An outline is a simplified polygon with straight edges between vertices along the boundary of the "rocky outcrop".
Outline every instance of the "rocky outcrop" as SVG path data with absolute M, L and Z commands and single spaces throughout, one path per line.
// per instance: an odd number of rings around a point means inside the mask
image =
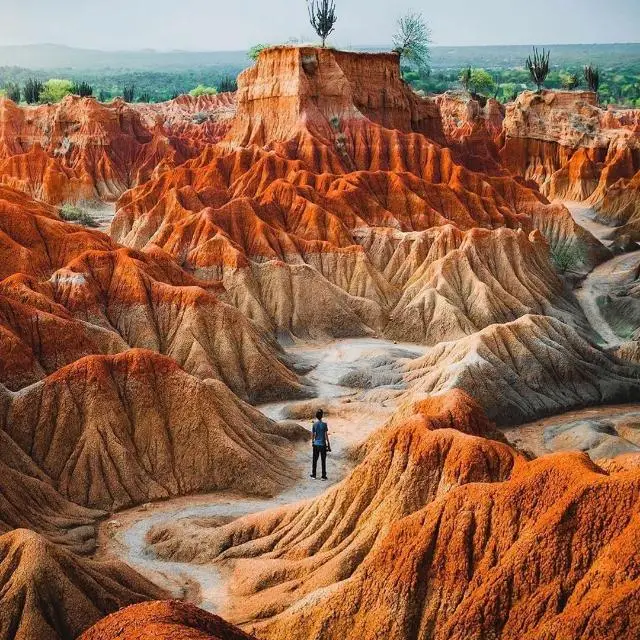
M 631 222 L 631 227 L 622 233 L 632 230 L 639 202 L 634 184 L 640 165 L 640 111 L 629 110 L 599 109 L 594 93 L 546 91 L 540 95 L 524 91 L 513 104 L 508 105 L 504 125 L 505 144 L 500 153 L 505 167 L 515 174 L 538 183 L 542 192 L 551 199 L 586 200 L 596 208 L 602 220 L 613 226 Z
M 602 258 L 589 234 L 579 236 L 566 209 L 547 204 L 537 191 L 515 180 L 498 166 L 498 154 L 494 146 L 492 166 L 484 174 L 467 168 L 487 153 L 448 123 L 444 136 L 437 103 L 413 93 L 401 80 L 397 56 L 354 54 L 303 47 L 276 47 L 261 53 L 257 65 L 240 76 L 236 119 L 224 143 L 209 148 L 198 157 L 123 195 L 110 233 L 119 242 L 138 249 L 157 245 L 176 259 L 181 266 L 202 280 L 221 279 L 227 291 L 226 299 L 269 332 L 302 338 L 390 333 L 394 338 L 427 341 L 455 337 L 435 322 L 437 336 L 429 335 L 422 320 L 396 325 L 398 301 L 407 307 L 409 270 L 427 270 L 428 264 L 417 263 L 416 254 L 402 268 L 404 278 L 397 278 L 389 260 L 396 253 L 398 236 L 442 228 L 441 250 L 451 245 L 449 224 L 464 232 L 478 227 L 489 230 L 520 229 L 529 234 L 539 222 L 552 231 L 553 245 L 572 241 L 585 246 L 585 265 Z M 496 115 L 487 107 L 484 141 L 488 144 L 497 127 Z M 549 281 L 548 259 L 542 257 L 531 278 L 535 281 Z M 318 327 L 308 311 L 316 300 L 326 310 Z M 532 310 L 530 296 L 509 307 Z M 504 321 L 502 314 L 486 311 L 492 322 Z M 474 322 L 466 318 L 462 323 L 469 329 Z M 551 217 L 563 221 L 558 225 L 550 224 Z M 409 235 L 404 247 L 414 242 Z M 514 250 L 532 251 L 518 245 Z
M 81 559 L 30 531 L 20 529 L 0 536 L 0 640 L 33 640 L 37 638 L 60 640 L 75 638 L 98 620 L 122 607 L 147 600 L 166 597 L 162 591 L 121 563 L 110 563 Z
M 202 381 L 187 374 L 170 359 L 148 351 L 130 350 L 120 356 L 90 356 L 62 369 L 40 382 L 18 393 L 4 392 L 0 395 L 0 426 L 51 480 L 58 492 L 67 499 L 79 504 L 100 509 L 113 510 L 161 498 L 222 489 L 235 489 L 256 495 L 271 495 L 291 482 L 286 441 L 274 433 L 278 428 L 260 413 L 242 402 L 222 383 L 212 380 Z
M 94 99 L 68 96 L 60 104 L 20 107 L 5 98 L 0 104 L 0 183 L 23 191 L 32 196 L 53 204 L 80 201 L 114 201 L 126 190 L 146 181 L 155 173 L 180 164 L 200 151 L 211 136 L 215 137 L 215 128 L 202 122 L 191 127 L 178 126 L 174 132 L 171 128 L 172 120 L 165 126 L 163 114 L 171 109 L 156 108 L 156 118 L 142 117 L 138 109 L 119 100 L 104 105 Z M 195 126 L 205 130 L 200 136 L 194 135 Z
M 204 95 L 196 97 L 188 95 L 181 95 L 174 99 L 163 103 L 138 103 L 130 105 L 141 117 L 143 124 L 150 130 L 159 125 L 173 136 L 198 145 L 219 143 L 227 134 L 233 122 L 236 112 L 236 105 L 235 94 L 227 93 L 214 95 Z
M 189 604 L 177 601 L 158 601 L 131 606 L 107 617 L 89 629 L 81 636 L 81 640 L 187 640 L 255 640 L 250 636 L 216 616 L 212 615 Z
M 548 457 L 519 467 L 506 482 L 468 484 L 456 489 L 398 523 L 351 577 L 315 594 L 298 605 L 256 626 L 261 636 L 268 639 L 338 637 L 353 639 L 384 634 L 384 638 L 403 640 L 428 636 L 435 638 L 499 637 L 503 639 L 577 637 L 603 640 L 635 637 L 638 618 L 638 472 L 607 475 L 581 454 Z
M 493 325 L 473 335 L 455 342 L 442 343 L 434 347 L 424 356 L 410 363 L 405 377 L 411 389 L 411 395 L 441 393 L 454 388 L 464 389 L 480 402 L 490 418 L 501 424 L 521 424 L 543 416 L 595 404 L 633 401 L 640 392 L 640 381 L 637 367 L 621 364 L 592 346 L 565 323 L 543 316 L 525 316 L 513 322 Z
M 95 520 L 102 516 L 102 512 L 89 510 L 65 500 L 54 488 L 50 479 L 16 443 L 5 433 L 0 430 L 0 535 L 15 529 L 29 529 L 42 535 L 50 541 L 63 546 L 77 553 L 91 553 L 95 547 Z
M 333 140 L 337 128 L 365 118 L 389 129 L 421 133 L 438 142 L 443 140 L 441 125 L 437 108 L 431 100 L 420 98 L 401 80 L 398 54 L 361 54 L 308 47 L 274 47 L 262 52 L 257 65 L 243 72 L 238 79 L 238 108 L 236 120 L 228 138 L 233 143 L 243 147 L 251 145 L 264 146 L 275 141 L 286 141 L 308 133 L 327 140 Z
M 170 257 L 155 247 L 143 252 L 120 249 L 100 232 L 82 231 L 76 226 L 54 219 L 52 210 L 6 188 L 0 204 L 0 223 L 3 227 L 0 249 L 8 255 L 4 263 L 6 279 L 0 281 L 0 383 L 14 390 L 24 387 L 87 355 L 121 353 L 132 347 L 150 349 L 171 357 L 194 376 L 221 380 L 242 398 L 253 401 L 300 395 L 303 391 L 301 384 L 284 362 L 278 346 L 234 308 L 222 302 L 218 296 L 225 291 L 217 282 L 200 282 L 180 269 Z

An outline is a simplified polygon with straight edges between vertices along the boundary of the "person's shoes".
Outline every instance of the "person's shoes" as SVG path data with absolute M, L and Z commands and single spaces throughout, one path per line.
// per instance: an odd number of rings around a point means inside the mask
M 328 480 L 327 476 L 322 476 L 322 477 L 321 479 L 326 481 L 327 480 Z
M 316 475 L 312 474 L 310 474 L 310 478 L 316 479 Z

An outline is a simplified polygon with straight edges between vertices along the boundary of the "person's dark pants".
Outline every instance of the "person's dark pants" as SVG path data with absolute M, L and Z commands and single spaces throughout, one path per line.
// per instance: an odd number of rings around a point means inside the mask
M 316 474 L 318 457 L 322 458 L 321 459 L 322 469 L 322 477 L 326 479 L 326 464 L 327 450 L 326 446 L 317 445 L 313 445 L 313 455 L 312 474 L 315 478 Z

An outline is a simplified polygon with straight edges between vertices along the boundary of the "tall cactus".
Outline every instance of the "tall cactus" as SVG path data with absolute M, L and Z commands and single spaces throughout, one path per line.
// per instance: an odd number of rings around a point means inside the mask
M 549 67 L 550 52 L 543 49 L 541 53 L 534 47 L 533 52 L 533 56 L 529 56 L 526 63 L 532 79 L 537 86 L 539 94 L 541 92 L 545 81 L 549 73 L 550 65 Z

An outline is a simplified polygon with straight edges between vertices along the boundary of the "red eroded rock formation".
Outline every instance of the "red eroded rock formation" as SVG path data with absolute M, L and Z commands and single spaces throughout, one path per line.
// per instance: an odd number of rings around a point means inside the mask
M 55 270 L 62 267 L 85 251 L 92 249 L 109 250 L 116 246 L 105 234 L 61 221 L 55 209 L 40 202 L 36 201 L 13 189 L 0 186 L 0 280 L 16 273 L 20 273 L 42 277 L 47 277 Z
M 472 170 L 501 176 L 505 171 L 501 165 L 498 148 L 503 128 L 504 106 L 490 98 L 483 107 L 468 94 L 449 92 L 434 98 L 440 110 L 444 131 L 448 145 L 457 151 L 456 159 Z
M 302 337 L 344 336 L 386 332 L 398 301 L 405 295 L 404 283 L 394 276 L 388 260 L 395 252 L 396 240 L 380 230 L 441 235 L 440 248 L 449 245 L 450 225 L 464 231 L 479 227 L 493 231 L 504 227 L 531 232 L 538 221 L 554 231 L 552 242 L 561 243 L 577 234 L 568 212 L 562 207 L 548 205 L 539 193 L 508 176 L 497 166 L 497 150 L 493 146 L 490 175 L 469 170 L 475 160 L 486 156 L 497 123 L 487 115 L 485 133 L 474 142 L 473 133 L 461 135 L 459 145 L 450 127 L 446 127 L 453 149 L 447 147 L 437 103 L 417 95 L 401 80 L 397 55 L 366 55 L 303 47 L 275 47 L 262 53 L 256 66 L 240 75 L 235 121 L 224 142 L 206 149 L 201 155 L 127 193 L 120 199 L 111 234 L 119 242 L 140 249 L 157 244 L 201 280 L 221 279 L 227 290 L 226 299 L 267 330 Z M 421 324 L 396 329 L 395 337 L 430 342 Z M 585 264 L 602 259 L 587 233 L 577 241 L 587 247 Z M 318 303 L 326 310 L 319 325 L 308 310 Z M 415 254 L 405 272 L 418 267 Z M 565 224 L 550 225 L 549 218 L 560 218 Z M 437 337 L 452 338 L 444 327 Z M 545 280 L 548 276 L 536 273 L 535 279 Z
M 158 601 L 131 606 L 107 617 L 99 622 L 84 633 L 79 640 L 256 640 L 250 636 L 216 616 L 210 614 L 189 604 L 177 601 Z
M 95 520 L 105 515 L 101 512 L 89 510 L 65 500 L 54 488 L 50 479 L 16 443 L 5 433 L 0 430 L 0 535 L 15 529 L 27 528 L 40 534 L 50 541 L 63 546 L 77 553 L 91 553 L 95 547 Z
M 528 462 L 507 446 L 485 438 L 461 433 L 456 427 L 479 434 L 490 434 L 490 426 L 477 405 L 461 392 L 433 398 L 402 413 L 375 439 L 365 458 L 346 481 L 314 501 L 248 517 L 215 529 L 183 522 L 150 533 L 155 549 L 165 557 L 221 562 L 233 575 L 233 586 L 225 615 L 264 639 L 383 638 L 402 640 L 422 638 L 589 638 L 600 640 L 635 637 L 639 619 L 640 572 L 638 544 L 640 477 L 636 466 L 608 474 L 580 453 L 555 455 Z
M 160 556 L 171 560 L 205 562 L 217 559 L 226 562 L 242 558 L 234 567 L 233 605 L 227 614 L 236 620 L 253 620 L 273 616 L 318 590 L 331 589 L 335 583 L 348 578 L 386 535 L 392 523 L 467 482 L 492 482 L 508 478 L 515 466 L 524 460 L 506 445 L 483 437 L 497 434 L 474 400 L 460 391 L 419 403 L 404 411 L 369 443 L 367 456 L 346 480 L 315 500 L 248 517 L 221 528 L 193 527 L 188 520 L 149 533 L 149 541 Z
M 83 631 L 106 615 L 122 607 L 150 599 L 166 597 L 165 593 L 121 563 L 101 562 L 79 558 L 31 531 L 19 529 L 0 536 L 0 640 L 33 640 L 37 639 L 66 640 L 79 636 Z
M 62 369 L 18 394 L 0 392 L 0 426 L 52 481 L 56 489 L 69 500 L 90 507 L 112 510 L 161 498 L 222 489 L 237 489 L 251 494 L 272 495 L 291 482 L 286 441 L 277 434 L 277 426 L 256 410 L 241 401 L 223 384 L 214 380 L 202 381 L 186 373 L 171 359 L 149 351 L 129 350 L 119 356 L 90 356 Z
M 182 95 L 170 101 L 162 103 L 138 103 L 130 106 L 141 115 L 143 123 L 150 129 L 159 124 L 174 136 L 183 139 L 201 143 L 216 143 L 224 138 L 232 124 L 236 111 L 235 94 L 225 93 L 216 95 L 205 95 L 194 97 L 187 95 Z
M 504 164 L 512 173 L 537 182 L 542 192 L 552 199 L 586 200 L 594 206 L 603 220 L 613 226 L 637 220 L 638 202 L 638 190 L 634 187 L 640 167 L 640 110 L 599 109 L 595 94 L 587 92 L 570 92 L 548 91 L 541 95 L 524 91 L 513 104 L 508 105 L 504 125 L 505 144 L 500 153 Z
M 86 355 L 120 353 L 132 347 L 151 349 L 172 357 L 189 372 L 201 378 L 214 378 L 224 381 L 237 395 L 253 400 L 300 394 L 301 384 L 283 362 L 277 345 L 261 332 L 236 309 L 222 302 L 219 296 L 225 291 L 218 283 L 197 281 L 177 266 L 172 258 L 156 247 L 141 252 L 119 248 L 102 234 L 57 220 L 53 209 L 30 200 L 18 192 L 6 188 L 0 191 L 0 250 L 6 257 L 0 269 L 0 303 L 0 382 L 15 391 Z
M 104 105 L 91 98 L 69 97 L 58 104 L 20 107 L 7 99 L 0 100 L 0 183 L 19 189 L 39 199 L 55 204 L 66 202 L 102 200 L 114 201 L 126 190 L 147 180 L 156 173 L 181 163 L 201 150 L 210 137 L 215 137 L 211 126 L 204 126 L 205 132 L 197 137 L 192 127 L 178 126 L 175 132 L 164 126 L 163 112 L 159 107 L 155 120 L 147 116 L 144 122 L 137 109 L 119 100 Z

